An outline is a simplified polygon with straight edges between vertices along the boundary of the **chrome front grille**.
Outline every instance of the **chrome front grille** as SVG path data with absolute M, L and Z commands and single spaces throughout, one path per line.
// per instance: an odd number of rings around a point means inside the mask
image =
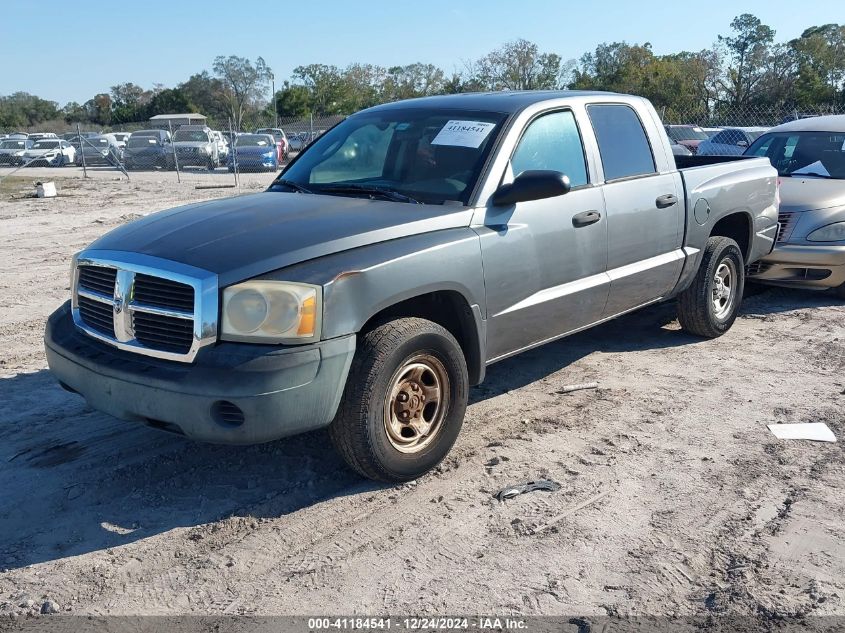
M 779 225 L 776 243 L 780 243 L 788 240 L 791 235 L 792 231 L 797 220 L 797 214 L 793 212 L 781 212 L 778 216 L 778 221 Z
M 155 357 L 190 362 L 201 347 L 216 341 L 217 311 L 217 278 L 212 273 L 174 262 L 147 256 L 115 253 L 121 260 L 90 256 L 84 252 L 78 256 L 74 271 L 72 294 L 73 317 L 77 327 L 92 336 L 119 348 Z

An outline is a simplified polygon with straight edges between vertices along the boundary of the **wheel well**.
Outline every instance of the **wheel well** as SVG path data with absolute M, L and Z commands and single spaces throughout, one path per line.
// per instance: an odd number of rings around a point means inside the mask
M 471 307 L 463 295 L 455 291 L 436 291 L 405 300 L 386 308 L 372 316 L 364 325 L 361 330 L 363 332 L 389 320 L 406 317 L 418 317 L 437 323 L 447 329 L 455 338 L 459 344 L 466 360 L 470 385 L 477 385 L 483 379 L 483 366 L 477 328 Z
M 751 232 L 750 221 L 747 215 L 743 213 L 734 213 L 719 220 L 714 226 L 711 232 L 710 236 L 723 236 L 733 239 L 738 245 L 742 253 L 744 261 L 747 261 L 750 249 L 751 237 Z

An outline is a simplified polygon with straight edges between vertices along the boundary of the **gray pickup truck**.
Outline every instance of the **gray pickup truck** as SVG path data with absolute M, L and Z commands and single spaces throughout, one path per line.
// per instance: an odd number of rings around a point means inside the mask
M 379 106 L 347 118 L 304 150 L 264 192 L 185 206 L 147 216 L 108 233 L 73 258 L 70 300 L 49 317 L 45 338 L 48 364 L 61 383 L 103 412 L 204 441 L 235 444 L 258 443 L 325 426 L 343 458 L 361 475 L 384 481 L 412 480 L 436 465 L 449 452 L 463 424 L 469 387 L 483 382 L 487 365 L 649 304 L 677 297 L 679 321 L 686 331 L 705 337 L 718 337 L 732 326 L 742 298 L 745 266 L 771 252 L 778 227 L 777 174 L 766 158 L 674 157 L 655 109 L 643 98 L 605 93 L 563 92 L 512 92 L 434 97 Z

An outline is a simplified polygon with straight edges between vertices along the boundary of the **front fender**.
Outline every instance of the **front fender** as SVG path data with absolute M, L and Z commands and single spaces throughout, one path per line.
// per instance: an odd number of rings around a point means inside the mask
M 473 335 L 481 353 L 479 360 L 483 365 L 485 348 L 484 327 L 486 316 L 484 282 L 479 237 L 470 228 L 455 228 L 396 239 L 325 256 L 272 272 L 260 278 L 302 282 L 323 286 L 323 310 L 322 337 L 326 339 L 359 332 L 374 316 L 400 302 L 433 292 L 448 291 L 459 294 L 471 311 L 475 325 Z

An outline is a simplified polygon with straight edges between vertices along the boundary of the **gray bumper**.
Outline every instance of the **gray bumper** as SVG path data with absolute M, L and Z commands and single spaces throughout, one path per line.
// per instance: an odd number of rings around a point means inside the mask
M 82 395 L 93 408 L 122 419 L 138 421 L 151 426 L 181 433 L 195 440 L 227 444 L 248 444 L 264 442 L 326 426 L 332 421 L 338 406 L 355 349 L 355 335 L 347 336 L 306 346 L 284 348 L 247 344 L 223 343 L 202 349 L 192 364 L 158 360 L 121 351 L 88 337 L 73 325 L 67 303 L 49 317 L 45 334 L 45 347 L 50 370 L 65 387 Z
M 816 245 L 779 245 L 768 255 L 752 266 L 749 278 L 761 283 L 810 289 L 820 289 L 835 288 L 845 283 L 845 246 L 820 243 Z

